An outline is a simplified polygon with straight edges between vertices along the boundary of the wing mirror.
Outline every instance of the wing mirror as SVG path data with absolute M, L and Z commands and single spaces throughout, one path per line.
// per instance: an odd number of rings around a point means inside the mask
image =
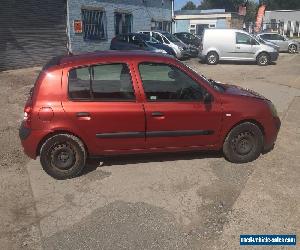
M 210 93 L 206 92 L 203 97 L 203 100 L 204 104 L 209 104 L 213 101 L 213 97 Z
M 173 70 L 172 70 L 168 72 L 168 77 L 171 79 L 177 79 L 179 76 L 178 72 L 177 72 Z
M 251 39 L 251 45 L 256 45 L 256 43 L 255 39 Z

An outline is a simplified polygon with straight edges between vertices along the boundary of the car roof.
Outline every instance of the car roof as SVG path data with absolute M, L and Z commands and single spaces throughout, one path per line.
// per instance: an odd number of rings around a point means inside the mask
M 66 67 L 71 66 L 76 66 L 83 65 L 91 63 L 95 63 L 107 60 L 110 61 L 123 61 L 135 59 L 139 60 L 143 59 L 151 61 L 163 60 L 170 59 L 174 60 L 172 56 L 164 55 L 158 53 L 146 51 L 138 50 L 125 51 L 111 50 L 106 51 L 99 51 L 91 52 L 75 55 L 70 55 L 60 56 L 58 60 L 55 60 L 55 64 L 52 64 L 51 67 L 54 66 Z

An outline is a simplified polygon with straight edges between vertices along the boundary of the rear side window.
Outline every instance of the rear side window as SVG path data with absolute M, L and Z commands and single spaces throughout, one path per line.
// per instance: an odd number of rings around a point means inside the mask
M 108 64 L 104 65 L 96 65 L 92 66 L 73 69 L 69 72 L 69 83 L 68 90 L 70 99 L 74 100 L 107 101 L 130 101 L 135 99 L 135 97 L 130 74 L 128 66 L 125 64 Z

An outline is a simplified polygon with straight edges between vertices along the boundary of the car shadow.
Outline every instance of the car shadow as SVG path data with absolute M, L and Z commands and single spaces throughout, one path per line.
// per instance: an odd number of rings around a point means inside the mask
M 181 160 L 207 159 L 208 158 L 224 158 L 222 151 L 190 151 L 192 152 L 187 152 L 165 153 L 156 153 L 140 154 L 126 155 L 110 156 L 90 158 L 88 159 L 85 167 L 82 173 L 84 175 L 94 171 L 99 167 L 119 165 L 125 165 L 145 163 L 171 162 Z
M 257 65 L 257 63 L 256 62 L 248 61 L 221 61 L 217 64 L 226 65 Z M 202 64 L 206 64 L 206 62 L 199 60 L 199 63 Z M 270 62 L 269 65 L 276 65 L 276 62 Z M 216 65 L 211 65 L 214 66 Z M 209 66 L 211 66 L 210 64 Z

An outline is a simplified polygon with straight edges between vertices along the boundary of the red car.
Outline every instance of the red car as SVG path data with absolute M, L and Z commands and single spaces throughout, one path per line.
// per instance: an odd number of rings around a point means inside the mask
M 19 133 L 25 153 L 34 160 L 39 155 L 43 169 L 54 178 L 61 179 L 71 178 L 80 174 L 88 157 L 125 154 L 191 150 L 221 150 L 229 161 L 239 163 L 253 161 L 265 150 L 272 149 L 280 127 L 280 121 L 273 103 L 255 92 L 231 85 L 225 85 L 199 75 L 182 63 L 171 57 L 148 52 L 126 52 L 108 51 L 56 58 L 46 65 L 39 76 L 24 109 L 24 118 Z

